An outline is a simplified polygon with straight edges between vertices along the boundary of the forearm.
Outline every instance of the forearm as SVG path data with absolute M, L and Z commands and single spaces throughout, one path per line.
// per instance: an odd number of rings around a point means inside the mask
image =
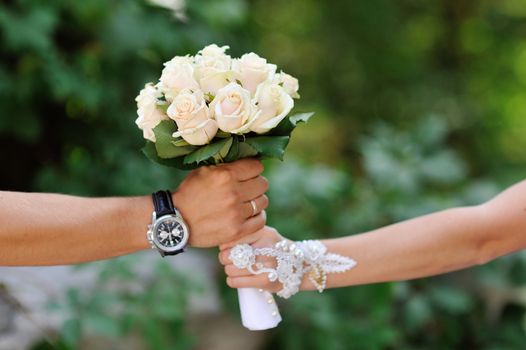
M 84 198 L 53 194 L 0 192 L 0 265 L 14 266 L 27 265 L 52 265 L 71 264 L 103 259 L 131 253 L 147 248 L 146 231 L 152 209 L 151 199 L 147 197 L 111 198 Z
M 481 206 L 451 209 L 421 217 L 362 234 L 325 241 L 329 251 L 346 256 L 350 256 L 358 262 L 358 266 L 345 274 L 333 274 L 328 276 L 328 287 L 336 287 L 390 281 L 399 281 L 440 274 L 487 262 L 502 255 L 508 254 L 526 247 L 526 182 L 522 182 L 509 189 L 494 199 Z M 310 284 L 305 282 L 305 289 L 311 289 Z
M 330 252 L 351 257 L 359 263 L 355 268 L 343 274 L 329 274 L 327 284 L 328 288 L 380 282 L 405 280 L 443 273 L 463 268 L 477 263 L 480 258 L 479 250 L 482 243 L 479 239 L 479 208 L 457 208 L 422 217 L 386 227 L 366 233 L 337 239 L 327 240 L 323 242 Z M 306 282 L 305 287 L 309 289 L 310 284 Z

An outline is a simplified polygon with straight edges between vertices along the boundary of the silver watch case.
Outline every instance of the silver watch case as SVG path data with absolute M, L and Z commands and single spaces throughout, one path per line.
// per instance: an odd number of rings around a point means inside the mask
M 177 251 L 185 248 L 188 242 L 189 236 L 189 231 L 188 227 L 179 212 L 175 209 L 175 214 L 171 214 L 162 216 L 157 218 L 156 212 L 152 212 L 152 223 L 148 225 L 147 238 L 150 244 L 152 249 L 155 249 L 161 252 L 168 253 Z M 167 247 L 163 245 L 158 241 L 158 237 L 155 233 L 160 224 L 168 220 L 173 220 L 178 222 L 182 226 L 184 234 L 182 240 L 175 246 L 171 247 Z

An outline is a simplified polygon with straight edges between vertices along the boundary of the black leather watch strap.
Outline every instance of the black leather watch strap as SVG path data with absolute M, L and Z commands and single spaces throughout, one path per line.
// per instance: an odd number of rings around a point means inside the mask
M 174 251 L 172 252 L 160 251 L 160 253 L 162 257 L 167 256 L 173 256 L 184 252 L 184 249 L 179 249 L 181 250 Z
M 175 214 L 175 209 L 173 203 L 171 191 L 167 190 L 165 191 L 158 191 L 152 194 L 152 197 L 157 218 L 161 217 L 166 215 Z

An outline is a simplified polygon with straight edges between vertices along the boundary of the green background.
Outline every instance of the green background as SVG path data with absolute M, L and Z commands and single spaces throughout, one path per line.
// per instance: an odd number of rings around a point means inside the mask
M 174 19 L 170 11 L 140 1 L 70 0 L 42 1 L 16 0 L 2 2 L 0 9 L 0 182 L 1 190 L 44 191 L 94 196 L 146 194 L 159 188 L 175 188 L 185 173 L 151 163 L 139 152 L 144 140 L 135 125 L 135 97 L 144 83 L 158 79 L 163 62 L 175 55 L 192 54 L 207 44 L 229 45 L 232 56 L 254 51 L 300 79 L 300 98 L 295 111 L 316 111 L 315 119 L 296 130 L 284 162 L 268 161 L 266 175 L 271 181 L 269 223 L 293 239 L 350 235 L 447 207 L 480 203 L 507 186 L 523 179 L 526 169 L 526 8 L 523 0 L 425 1 L 207 0 L 188 0 L 185 23 Z M 449 275 L 408 282 L 328 290 L 325 294 L 303 293 L 282 304 L 283 324 L 265 337 L 267 349 L 521 349 L 526 341 L 526 255 L 519 253 L 484 266 Z M 110 282 L 134 280 L 133 257 L 99 265 L 99 281 L 90 293 L 71 289 L 66 300 L 59 300 L 54 307 L 71 315 L 58 335 L 55 346 L 66 349 L 78 349 L 86 332 L 116 339 L 142 334 L 147 349 L 188 349 L 199 345 L 199 338 L 190 336 L 185 326 L 187 289 L 200 288 L 185 276 L 177 275 L 160 262 L 155 288 L 131 295 L 106 287 Z M 224 288 L 224 311 L 237 315 L 235 292 Z M 114 313 L 107 305 L 119 305 L 126 311 Z M 51 348 L 44 342 L 34 348 Z M 174 273 L 172 280 L 162 277 Z

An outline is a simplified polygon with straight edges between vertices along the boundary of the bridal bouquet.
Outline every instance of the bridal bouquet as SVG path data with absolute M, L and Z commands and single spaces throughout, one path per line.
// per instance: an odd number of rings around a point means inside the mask
M 292 132 L 299 122 L 306 122 L 314 113 L 289 115 L 294 106 L 294 98 L 300 98 L 298 80 L 282 71 L 277 72 L 277 67 L 255 53 L 248 53 L 239 58 L 233 58 L 226 53 L 228 46 L 220 47 L 214 44 L 204 48 L 194 56 L 177 56 L 165 63 L 159 82 L 146 84 L 136 99 L 138 110 L 137 126 L 142 130 L 146 142 L 143 151 L 148 158 L 157 163 L 181 169 L 193 169 L 200 166 L 234 161 L 246 157 L 275 158 L 282 159 Z M 271 294 L 253 289 L 239 289 L 238 293 L 243 324 L 249 329 L 258 330 L 275 327 L 281 319 Z
M 298 123 L 307 121 L 313 113 L 289 115 L 294 105 L 294 98 L 298 98 L 298 80 L 282 71 L 278 73 L 276 66 L 254 53 L 248 53 L 239 58 L 233 58 L 226 53 L 228 46 L 220 47 L 214 44 L 204 48 L 194 56 L 177 56 L 165 63 L 158 83 L 147 83 L 136 99 L 138 110 L 137 126 L 143 131 L 146 144 L 143 150 L 147 157 L 157 163 L 182 169 L 193 169 L 200 166 L 234 161 L 246 157 L 283 158 L 291 133 Z

